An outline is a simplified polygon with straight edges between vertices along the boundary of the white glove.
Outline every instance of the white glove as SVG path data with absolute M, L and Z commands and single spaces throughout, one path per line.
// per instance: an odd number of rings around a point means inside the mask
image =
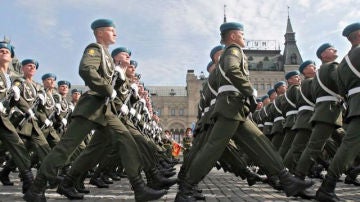
M 119 66 L 115 66 L 114 71 L 119 73 L 119 77 L 122 81 L 126 81 L 125 80 L 126 76 L 125 78 L 125 73 L 123 69 Z
M 121 110 L 122 113 L 126 115 L 129 113 L 129 110 L 127 105 L 123 104 L 120 110 Z
M 253 91 L 252 95 L 255 97 L 259 96 L 258 95 L 258 91 L 255 89 L 253 89 Z
M 136 112 L 137 111 L 133 108 L 130 109 L 130 114 L 133 116 L 135 116 Z
M 38 98 L 40 99 L 41 103 L 41 105 L 45 105 L 46 102 L 45 97 L 43 94 L 38 94 Z
M 30 109 L 26 112 L 29 114 L 30 118 L 34 119 L 35 118 L 35 114 L 32 109 Z
M 136 117 L 138 120 L 139 122 L 141 119 L 141 115 L 139 114 L 137 114 Z
M 115 89 L 113 89 L 112 94 L 110 98 L 112 100 L 114 100 L 116 98 L 117 94 Z
M 60 104 L 61 103 L 56 103 L 55 106 L 57 115 L 61 115 L 60 114 L 62 108 Z
M 133 89 L 133 90 L 136 97 L 138 96 L 138 85 L 134 83 L 133 84 L 132 83 L 130 87 Z
M 47 118 L 44 122 L 45 126 L 48 127 L 53 125 L 53 122 L 48 119 Z
M 76 107 L 74 105 L 70 105 L 69 107 L 72 112 L 74 111 L 74 107 Z
M 0 102 L 0 112 L 5 113 L 6 112 L 6 108 L 4 106 L 2 102 Z
M 14 100 L 17 101 L 20 99 L 20 90 L 18 86 L 12 86 L 11 88 L 14 93 L 14 94 L 13 97 L 14 95 Z
M 67 124 L 67 119 L 66 118 L 62 118 L 62 120 L 61 121 L 64 126 L 68 125 Z

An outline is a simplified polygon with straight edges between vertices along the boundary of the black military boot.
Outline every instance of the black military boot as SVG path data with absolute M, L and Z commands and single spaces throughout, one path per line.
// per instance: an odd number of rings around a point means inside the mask
M 38 176 L 37 176 L 32 185 L 26 192 L 23 197 L 23 199 L 27 202 L 46 202 L 45 191 L 47 182 L 45 178 Z
M 357 177 L 360 171 L 360 166 L 356 167 L 353 167 L 346 173 L 347 175 L 344 182 L 346 184 L 352 184 L 356 186 L 360 186 L 360 181 L 356 179 L 358 178 Z
M 266 177 L 263 177 L 247 168 L 247 169 L 244 170 L 245 175 L 247 182 L 249 186 L 253 186 L 257 182 L 262 182 L 266 181 Z
M 275 189 L 281 191 L 279 190 L 283 190 L 283 188 L 280 182 L 280 180 L 278 176 L 272 176 L 268 178 L 268 184 Z
M 101 174 L 95 171 L 93 175 L 90 179 L 90 182 L 89 183 L 98 187 L 99 188 L 109 188 L 109 185 L 107 184 L 101 179 L 100 175 Z
M 336 196 L 335 191 L 335 190 L 337 179 L 328 175 L 327 175 L 320 187 L 317 191 L 316 194 L 316 200 L 320 201 L 321 202 L 336 202 L 341 200 Z
M 156 190 L 167 189 L 173 185 L 176 184 L 177 180 L 175 179 L 169 179 L 165 177 L 163 177 L 155 168 L 147 172 L 145 172 L 147 179 L 147 186 L 151 188 Z
M 202 194 L 202 190 L 197 186 L 199 185 L 195 185 L 193 189 L 193 197 L 197 200 L 205 200 L 205 196 Z
M 312 181 L 302 180 L 292 175 L 286 170 L 285 169 L 281 171 L 279 175 L 280 182 L 284 191 L 287 197 L 292 196 L 293 196 L 301 192 L 310 187 L 314 184 Z
M 99 176 L 102 176 L 100 177 L 104 183 L 109 184 L 113 184 L 113 182 L 111 178 L 105 173 L 103 173 Z
M 179 190 L 175 198 L 175 202 L 195 202 L 196 200 L 196 198 L 194 196 L 194 186 L 189 184 L 184 181 L 182 181 L 182 182 L 179 186 Z
M 84 195 L 80 193 L 77 192 L 74 185 L 74 180 L 70 177 L 67 175 L 65 175 L 63 180 L 59 185 L 57 190 L 57 194 L 58 193 L 67 197 L 68 199 L 73 200 L 83 199 L 84 197 Z
M 140 175 L 137 177 L 129 180 L 133 188 L 135 197 L 135 201 L 139 202 L 146 201 L 156 200 L 160 198 L 168 192 L 165 190 L 155 190 L 151 188 L 146 186 L 143 180 Z
M 0 179 L 1 183 L 5 186 L 13 186 L 14 184 L 14 183 L 10 181 L 9 175 L 11 171 L 11 168 L 5 165 L 6 166 L 4 166 L 2 171 L 0 171 Z
M 27 170 L 20 173 L 20 174 L 22 181 L 23 185 L 22 186 L 22 193 L 24 193 L 25 194 L 29 189 L 33 183 L 34 179 L 33 175 L 31 171 L 32 170 Z
M 309 188 L 306 189 L 300 192 L 293 196 L 298 197 L 299 197 L 303 199 L 312 200 L 310 199 L 315 199 L 316 195 L 315 191 L 313 189 Z M 305 176 L 297 176 L 295 175 L 296 178 L 303 180 L 305 180 Z
M 84 184 L 84 181 L 87 175 L 87 172 L 83 173 L 80 177 L 78 177 L 75 184 L 75 188 L 79 193 L 83 193 L 86 194 L 90 193 L 90 191 L 88 188 L 87 190 Z

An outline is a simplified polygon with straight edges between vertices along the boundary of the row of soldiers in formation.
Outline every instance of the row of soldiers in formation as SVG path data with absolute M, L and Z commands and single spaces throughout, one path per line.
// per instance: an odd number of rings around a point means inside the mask
M 71 199 L 83 199 L 85 194 L 90 192 L 83 184 L 89 170 L 96 168 L 91 178 L 90 183 L 102 188 L 111 182 L 109 177 L 115 180 L 119 180 L 114 170 L 124 171 L 134 190 L 136 201 L 144 201 L 157 199 L 166 194 L 166 189 L 175 184 L 177 179 L 169 179 L 175 174 L 173 166 L 178 162 L 167 157 L 162 141 L 162 130 L 159 124 L 159 117 L 153 114 L 150 97 L 136 75 L 137 61 L 130 60 L 132 51 L 124 47 L 119 47 L 113 50 L 110 54 L 108 49 L 110 45 L 115 43 L 116 31 L 114 23 L 107 19 L 99 19 L 90 24 L 97 42 L 87 46 L 80 63 L 79 73 L 89 90 L 83 93 L 75 89 L 72 90 L 72 101 L 67 101 L 67 94 L 72 85 L 67 81 L 59 81 L 56 89 L 56 74 L 49 73 L 42 76 L 42 85 L 32 80 L 40 64 L 35 59 L 26 59 L 21 62 L 22 77 L 16 78 L 10 78 L 9 67 L 14 55 L 14 50 L 10 43 L 0 42 L 0 94 L 1 98 L 0 107 L 0 131 L 1 149 L 8 152 L 10 157 L 0 173 L 0 181 L 5 185 L 14 185 L 9 179 L 9 174 L 16 166 L 20 173 L 24 201 L 46 201 L 45 192 L 46 188 L 57 188 L 57 192 Z M 34 180 L 31 167 L 37 167 L 37 174 Z M 145 173 L 147 184 L 143 180 L 141 172 Z
M 321 45 L 316 52 L 317 57 L 323 62 L 318 69 L 313 60 L 307 60 L 301 64 L 298 71 L 288 72 L 285 76 L 286 81 L 280 81 L 260 99 L 256 99 L 257 93 L 250 83 L 246 56 L 242 49 L 245 45 L 244 38 L 244 28 L 242 24 L 234 22 L 230 22 L 220 25 L 221 41 L 226 46 L 215 46 L 210 53 L 211 61 L 208 65 L 209 76 L 202 88 L 199 105 L 198 121 L 196 126 L 192 148 L 184 158 L 184 162 L 178 175 L 179 185 L 176 201 L 194 201 L 198 198 L 199 192 L 197 185 L 206 176 L 213 166 L 221 168 L 247 180 L 250 186 L 259 181 L 265 181 L 275 189 L 284 191 L 287 196 L 297 196 L 306 199 L 315 199 L 319 201 L 338 201 L 335 191 L 336 184 L 341 174 L 346 173 L 345 183 L 359 186 L 358 175 L 360 171 L 359 152 L 360 137 L 359 132 L 360 110 L 358 106 L 360 87 L 360 23 L 353 23 L 344 28 L 342 35 L 348 39 L 352 46 L 350 51 L 342 60 L 340 64 L 335 61 L 338 56 L 335 47 L 328 43 Z M 327 174 L 316 193 L 311 191 L 312 182 L 304 179 L 311 174 L 312 167 L 317 163 L 327 170 Z M 248 169 L 248 165 L 256 165 L 267 176 L 267 180 Z M 300 79 L 303 74 L 304 80 Z

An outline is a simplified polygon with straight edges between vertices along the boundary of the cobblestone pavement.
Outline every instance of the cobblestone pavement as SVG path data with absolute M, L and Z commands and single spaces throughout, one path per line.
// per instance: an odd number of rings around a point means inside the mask
M 267 202 L 298 201 L 308 201 L 297 198 L 287 198 L 283 192 L 274 190 L 268 184 L 259 183 L 251 187 L 247 185 L 246 181 L 239 178 L 229 173 L 225 173 L 221 170 L 213 169 L 207 177 L 201 182 L 199 186 L 203 191 L 203 193 L 206 197 L 206 201 L 210 202 L 217 201 L 225 202 L 230 201 L 234 201 L 238 202 L 243 201 L 252 202 L 263 201 Z M 91 193 L 86 195 L 84 201 L 90 202 L 123 201 L 135 201 L 134 196 L 127 179 L 122 179 L 119 183 L 119 181 L 111 185 L 109 189 L 99 189 L 94 186 L 88 184 L 88 180 L 86 180 L 86 186 L 90 188 Z M 15 186 L 4 186 L 0 185 L 0 202 L 10 202 L 22 201 L 21 185 L 16 173 L 11 174 L 11 180 L 15 182 Z M 352 185 L 347 185 L 342 182 L 339 182 L 336 189 L 337 195 L 344 201 L 360 201 L 360 193 L 359 188 Z M 51 189 L 46 192 L 47 201 L 69 201 L 63 196 L 57 194 L 55 189 Z M 173 186 L 168 190 L 168 194 L 159 200 L 157 201 L 174 201 L 177 190 L 177 186 Z M 314 190 L 317 190 L 321 182 L 319 179 L 315 179 Z M 179 170 L 180 165 L 176 165 L 177 171 Z M 344 177 L 341 178 L 343 181 Z

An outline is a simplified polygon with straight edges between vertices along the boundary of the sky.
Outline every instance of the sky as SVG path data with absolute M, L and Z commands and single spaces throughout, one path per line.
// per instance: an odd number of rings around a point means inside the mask
M 226 5 L 227 22 L 241 22 L 245 29 L 245 40 L 277 40 L 283 52 L 284 37 L 288 15 L 289 15 L 299 50 L 303 60 L 311 59 L 320 64 L 315 54 L 316 50 L 321 44 L 328 42 L 334 45 L 338 50 L 338 63 L 351 47 L 348 41 L 341 34 L 345 26 L 351 23 L 360 21 L 360 0 L 352 0 L 228 0 L 129 0 L 125 1 L 113 0 L 2 0 L 2 18 L 0 22 L 0 38 L 7 35 L 15 47 L 15 53 L 19 60 L 30 58 L 38 60 L 40 65 L 35 79 L 39 82 L 42 75 L 49 72 L 56 74 L 59 80 L 67 80 L 74 84 L 80 85 L 84 84 L 78 73 L 78 66 L 85 47 L 95 41 L 90 25 L 95 20 L 99 18 L 106 18 L 111 19 L 115 22 L 117 31 L 117 43 L 109 47 L 111 51 L 117 47 L 124 46 L 132 50 L 132 58 L 138 62 L 137 72 L 141 74 L 141 79 L 145 85 L 159 85 L 186 86 L 186 73 L 188 69 L 193 69 L 196 75 L 200 75 L 201 71 L 206 72 L 206 67 L 210 60 L 210 50 L 219 44 L 220 40 L 219 26 L 223 23 L 224 5 Z

